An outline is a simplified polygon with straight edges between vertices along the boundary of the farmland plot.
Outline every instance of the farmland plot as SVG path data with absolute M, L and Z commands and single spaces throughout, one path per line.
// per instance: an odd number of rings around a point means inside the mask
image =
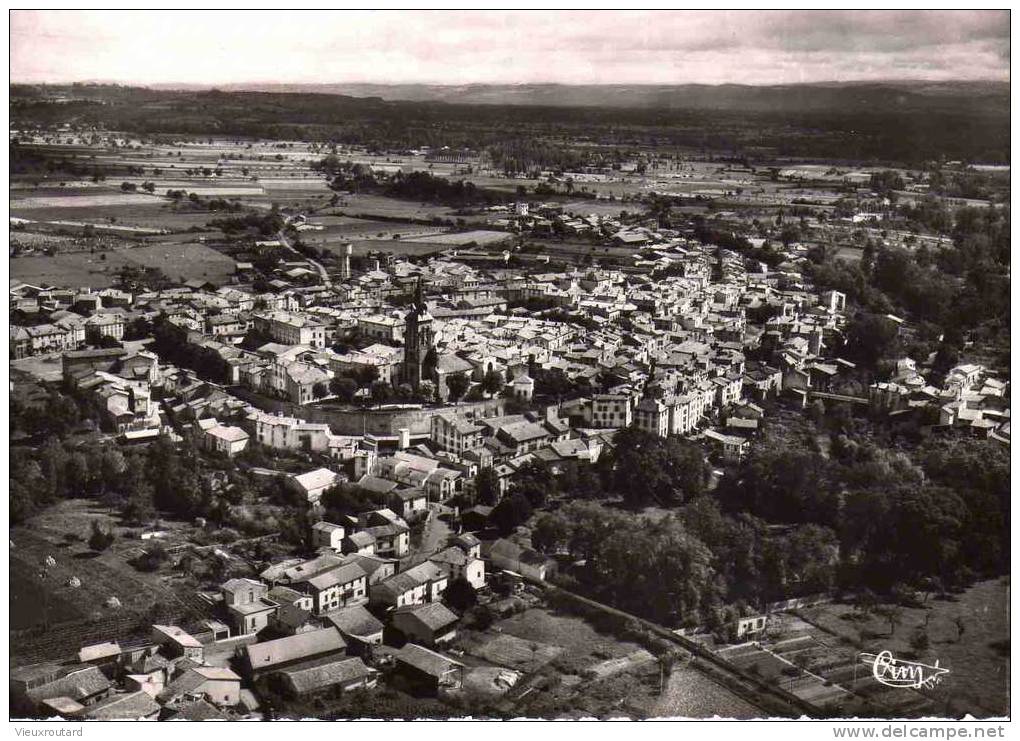
M 153 203 L 155 196 L 145 194 L 129 193 L 92 193 L 75 195 L 57 196 L 32 196 L 10 200 L 10 209 L 73 208 L 90 208 L 148 203 Z
M 89 286 L 95 288 L 114 286 L 118 269 L 125 266 L 159 268 L 172 279 L 206 279 L 215 283 L 222 283 L 235 272 L 236 264 L 232 259 L 202 244 L 189 243 L 185 244 L 157 244 L 92 254 L 87 252 L 59 253 L 52 257 L 36 256 L 25 256 L 12 259 L 9 264 L 12 277 L 34 285 L 50 285 L 72 287 Z

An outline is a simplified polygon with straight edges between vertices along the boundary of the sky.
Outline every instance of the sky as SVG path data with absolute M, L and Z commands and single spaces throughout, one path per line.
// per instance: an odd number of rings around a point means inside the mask
M 764 84 L 865 80 L 1009 80 L 1009 11 L 394 11 L 10 11 L 12 82 L 108 81 L 129 84 L 349 83 L 512 84 L 535 83 L 594 84 Z

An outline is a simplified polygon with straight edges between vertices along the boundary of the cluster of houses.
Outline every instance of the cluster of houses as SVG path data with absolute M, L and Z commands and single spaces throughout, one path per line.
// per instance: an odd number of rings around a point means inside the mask
M 79 720 L 198 720 L 259 718 L 264 708 L 265 693 L 299 702 L 359 689 L 373 690 L 382 678 L 406 690 L 427 695 L 455 692 L 462 686 L 465 665 L 445 651 L 456 637 L 462 615 L 443 601 L 450 584 L 461 580 L 499 609 L 487 587 L 486 563 L 516 579 L 542 580 L 553 570 L 552 561 L 505 539 L 485 544 L 468 531 L 452 537 L 446 547 L 404 564 L 398 550 L 375 548 L 355 536 L 401 521 L 395 513 L 386 509 L 362 513 L 343 524 L 320 522 L 312 529 L 317 553 L 313 558 L 284 560 L 265 569 L 257 578 L 230 578 L 215 593 L 201 594 L 209 604 L 209 617 L 189 626 L 153 624 L 147 634 L 83 647 L 73 659 L 21 666 L 11 671 L 11 700 L 15 714 Z
M 682 236 L 661 235 L 631 270 L 591 268 L 528 274 L 499 269 L 477 269 L 449 254 L 417 264 L 380 254 L 374 268 L 338 283 L 280 287 L 274 292 L 253 293 L 238 285 L 215 288 L 202 282 L 134 295 L 115 290 L 76 292 L 17 285 L 11 291 L 12 306 L 23 312 L 49 312 L 50 323 L 15 327 L 26 354 L 58 347 L 64 354 L 64 380 L 81 392 L 95 395 L 115 430 L 136 438 L 173 430 L 212 452 L 234 457 L 254 444 L 274 449 L 315 453 L 334 462 L 325 469 L 309 471 L 299 483 L 311 503 L 338 477 L 370 490 L 404 516 L 411 516 L 420 491 L 430 503 L 471 492 L 478 471 L 494 468 L 503 488 L 518 468 L 536 459 L 558 468 L 596 461 L 616 430 L 633 425 L 658 436 L 686 436 L 703 442 L 723 460 L 739 461 L 760 426 L 766 401 L 784 393 L 808 405 L 813 398 L 843 397 L 903 420 L 921 406 L 937 406 L 941 425 L 964 426 L 1009 444 L 1008 384 L 964 366 L 953 371 L 943 389 L 933 389 L 910 367 L 852 397 L 842 392 L 856 368 L 839 354 L 844 338 L 846 297 L 835 290 L 816 294 L 799 273 L 804 251 L 796 244 L 786 250 L 788 260 L 776 268 Z M 397 430 L 397 457 L 382 453 L 373 435 L 334 430 L 322 415 L 299 413 L 298 407 L 333 397 L 336 377 L 356 378 L 357 395 L 370 395 L 372 382 L 424 391 L 430 381 L 437 402 L 449 401 L 451 376 L 467 380 L 466 399 L 494 401 L 422 410 L 427 426 L 415 428 L 416 444 Z M 82 349 L 95 340 L 86 323 L 108 316 L 161 321 L 182 344 L 218 360 L 224 385 L 203 381 L 187 371 L 160 362 L 143 341 L 120 348 Z M 73 342 L 33 338 L 30 330 L 83 324 Z M 584 321 L 571 323 L 537 310 L 504 307 L 539 299 L 544 306 Z M 280 399 L 290 402 L 288 413 L 263 411 Z M 518 208 L 514 217 L 528 220 L 543 210 Z M 510 414 L 502 408 L 511 400 L 526 411 Z M 503 379 L 500 387 L 486 383 L 495 373 Z M 231 387 L 247 388 L 244 401 Z
M 979 364 L 961 364 L 949 370 L 940 388 L 930 384 L 918 370 L 916 362 L 910 358 L 903 358 L 896 361 L 894 370 L 889 380 L 871 384 L 868 390 L 869 401 L 873 409 L 887 414 L 891 421 L 914 426 L 925 422 L 945 427 L 963 429 L 978 437 L 989 439 L 1008 448 L 1010 441 L 1010 416 L 1009 383 L 1000 379 Z
M 99 344 L 105 341 L 120 341 L 124 336 L 127 325 L 143 315 L 131 310 L 132 294 L 114 289 L 77 291 L 68 289 L 45 288 L 13 280 L 10 292 L 10 307 L 12 318 L 10 329 L 10 353 L 12 359 L 83 349 L 87 344 Z

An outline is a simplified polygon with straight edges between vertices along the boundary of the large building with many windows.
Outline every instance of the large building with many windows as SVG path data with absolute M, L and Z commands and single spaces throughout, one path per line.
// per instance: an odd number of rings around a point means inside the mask
M 303 345 L 316 348 L 324 348 L 326 344 L 326 327 L 322 322 L 303 316 L 281 311 L 254 314 L 253 321 L 255 330 L 279 343 L 289 345 Z

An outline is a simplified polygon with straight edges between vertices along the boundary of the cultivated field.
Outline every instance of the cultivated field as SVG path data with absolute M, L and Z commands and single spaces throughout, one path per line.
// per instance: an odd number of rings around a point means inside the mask
M 583 619 L 542 608 L 534 608 L 497 622 L 485 632 L 461 631 L 455 646 L 464 652 L 463 660 L 468 666 L 466 691 L 491 695 L 503 692 L 512 703 L 513 714 L 524 717 L 663 717 L 682 715 L 689 717 L 759 717 L 761 713 L 694 669 L 677 666 L 660 695 L 661 673 L 657 659 L 641 646 L 599 632 Z M 507 672 L 517 680 L 512 690 L 500 683 L 500 672 Z
M 164 616 L 186 616 L 199 614 L 193 589 L 180 588 L 157 573 L 141 573 L 126 562 L 140 553 L 147 542 L 126 537 L 126 531 L 109 511 L 89 500 L 65 500 L 10 531 L 10 576 L 12 584 L 10 603 L 13 630 L 31 628 L 42 623 L 61 626 L 56 634 L 29 632 L 12 642 L 12 656 L 22 663 L 69 656 L 89 640 L 109 640 L 111 636 L 132 630 L 141 617 L 157 611 Z M 111 547 L 99 554 L 92 552 L 86 543 L 93 520 L 118 536 Z M 120 606 L 109 606 L 110 598 L 116 598 Z M 163 529 L 175 529 L 173 523 L 163 523 Z
M 202 244 L 188 243 L 184 244 L 158 244 L 92 253 L 84 252 L 57 254 L 53 257 L 39 256 L 23 256 L 9 260 L 11 277 L 34 285 L 51 285 L 65 287 L 83 287 L 102 288 L 114 285 L 118 268 L 125 266 L 159 268 L 173 280 L 207 279 L 215 283 L 221 283 L 234 273 L 236 264 L 232 259 Z
M 417 237 L 413 241 L 449 246 L 462 246 L 473 242 L 481 246 L 500 243 L 511 239 L 513 235 L 506 232 L 487 230 L 472 230 L 466 232 L 439 234 L 433 236 Z

